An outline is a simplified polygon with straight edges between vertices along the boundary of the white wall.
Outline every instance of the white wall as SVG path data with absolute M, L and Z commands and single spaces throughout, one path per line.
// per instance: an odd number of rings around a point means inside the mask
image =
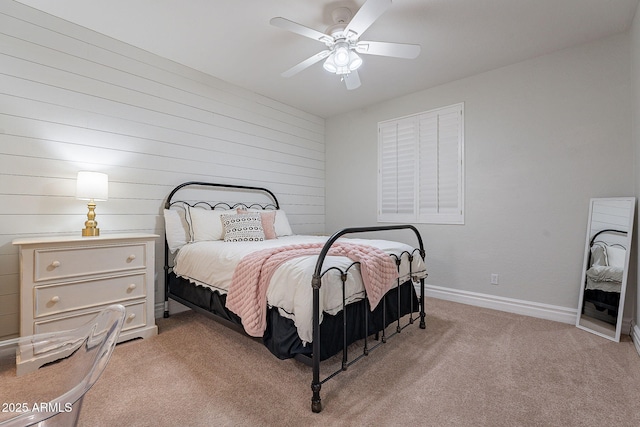
M 102 233 L 135 231 L 163 234 L 161 214 L 164 198 L 175 185 L 188 180 L 201 180 L 240 184 L 261 184 L 275 191 L 296 232 L 320 232 L 324 230 L 324 193 L 325 171 L 324 120 L 229 84 L 10 0 L 4 0 L 0 7 L 0 337 L 17 332 L 19 266 L 17 250 L 11 243 L 16 237 L 79 233 L 86 218 L 86 203 L 75 199 L 75 179 L 78 169 L 106 171 L 110 180 L 109 201 L 98 203 L 97 218 Z M 156 265 L 158 275 L 156 301 L 161 301 L 163 292 L 162 257 L 158 255 Z M 162 238 L 158 240 L 156 254 L 163 254 Z
M 327 229 L 332 230 L 351 225 L 376 224 L 377 146 L 377 122 L 460 102 L 465 102 L 466 225 L 419 225 L 427 250 L 428 284 L 463 292 L 470 292 L 566 308 L 576 313 L 589 201 L 590 197 L 634 196 L 634 149 L 631 139 L 631 93 L 629 35 L 623 34 L 523 62 L 327 119 L 326 124 L 327 162 Z M 499 273 L 499 286 L 490 285 L 490 273 Z
M 632 136 L 635 152 L 635 189 L 636 197 L 640 199 L 640 167 L 640 15 L 637 11 L 630 31 L 631 47 L 631 76 L 633 88 L 632 117 Z M 640 288 L 640 283 L 636 277 L 636 281 L 629 286 L 633 287 L 636 303 L 634 321 L 635 326 L 633 332 L 634 340 L 637 349 L 640 354 L 640 329 L 638 319 L 640 316 L 640 298 L 638 297 Z M 636 212 L 636 244 L 635 248 L 638 261 L 636 265 L 640 264 L 640 257 L 638 241 L 638 212 Z

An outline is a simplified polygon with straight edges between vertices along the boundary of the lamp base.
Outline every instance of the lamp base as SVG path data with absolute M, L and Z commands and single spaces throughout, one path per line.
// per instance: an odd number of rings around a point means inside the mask
M 96 204 L 92 198 L 88 204 L 87 221 L 84 223 L 85 227 L 82 231 L 82 235 L 87 237 L 92 236 L 99 236 L 99 229 L 97 226 L 97 221 L 95 221 L 95 212 Z
M 91 236 L 98 236 L 100 235 L 100 231 L 99 228 L 85 228 L 83 229 L 82 230 L 82 236 L 88 237 Z

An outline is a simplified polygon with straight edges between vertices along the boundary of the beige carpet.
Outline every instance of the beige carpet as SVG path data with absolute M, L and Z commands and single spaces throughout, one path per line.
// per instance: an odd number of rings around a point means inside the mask
M 316 415 L 310 411 L 311 369 L 293 360 L 280 361 L 259 343 L 232 331 L 203 316 L 189 312 L 158 320 L 159 336 L 118 345 L 107 369 L 94 387 L 86 396 L 80 419 L 81 426 L 347 426 L 369 425 L 382 426 L 640 426 L 640 358 L 628 336 L 620 343 L 614 343 L 569 325 L 433 299 L 427 299 L 427 330 L 410 327 L 346 371 L 323 385 L 321 393 L 325 410 Z

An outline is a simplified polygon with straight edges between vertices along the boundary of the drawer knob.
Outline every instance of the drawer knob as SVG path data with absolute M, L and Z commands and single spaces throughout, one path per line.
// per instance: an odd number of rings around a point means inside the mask
M 128 256 L 127 261 L 127 262 L 131 262 L 136 259 L 136 256 L 133 254 L 132 254 Z
M 133 283 L 129 285 L 127 289 L 129 292 L 134 290 L 137 287 L 136 284 Z
M 60 301 L 60 300 L 59 296 L 53 296 L 50 300 L 50 302 L 54 303 L 54 304 Z
M 135 319 L 136 315 L 135 313 L 132 313 L 128 315 L 127 320 L 128 321 L 130 322 L 131 321 Z
M 58 261 L 56 260 L 54 261 L 50 264 L 52 268 L 57 268 L 62 264 Z

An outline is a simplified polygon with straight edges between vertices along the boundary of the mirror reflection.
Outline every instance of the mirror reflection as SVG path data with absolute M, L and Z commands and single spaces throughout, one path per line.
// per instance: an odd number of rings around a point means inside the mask
M 579 303 L 576 326 L 615 341 L 619 341 L 620 337 L 627 280 L 635 206 L 635 197 L 617 198 L 591 199 Z

